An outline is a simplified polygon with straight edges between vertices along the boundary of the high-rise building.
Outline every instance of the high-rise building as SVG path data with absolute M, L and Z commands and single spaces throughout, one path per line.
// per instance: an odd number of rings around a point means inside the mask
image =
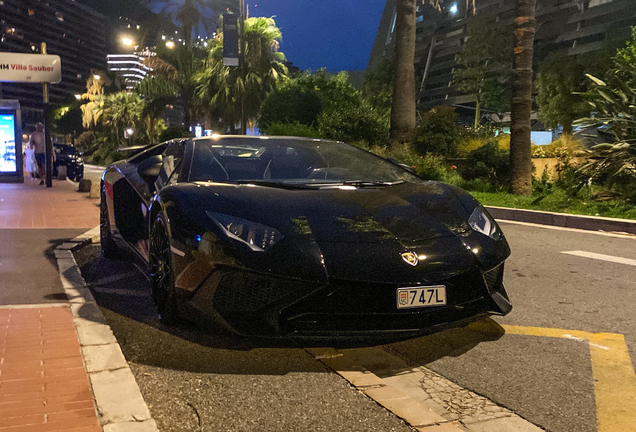
M 86 6 L 73 0 L 0 0 L 0 51 L 22 53 L 39 53 L 41 42 L 46 42 L 48 54 L 60 55 L 62 65 L 62 83 L 50 86 L 50 102 L 57 105 L 72 96 L 86 91 L 86 79 L 96 70 L 106 70 L 106 49 L 105 16 Z M 42 120 L 42 87 L 38 84 L 12 83 L 0 83 L 0 99 L 19 99 L 22 110 L 22 118 L 27 130 L 32 130 L 35 122 Z
M 515 0 L 448 0 L 443 3 L 443 9 L 439 11 L 427 5 L 418 7 L 416 32 L 417 36 L 415 62 L 420 109 L 424 109 L 439 105 L 451 105 L 469 108 L 474 105 L 472 97 L 460 93 L 452 83 L 452 73 L 455 66 L 455 55 L 461 51 L 468 36 L 467 28 L 473 17 L 498 25 L 512 24 L 515 17 Z M 574 56 L 590 53 L 604 48 L 624 45 L 624 41 L 629 38 L 631 26 L 636 26 L 636 0 L 538 0 L 536 14 L 537 20 L 535 44 L 535 63 L 539 64 L 551 55 L 557 53 Z M 384 59 L 393 55 L 395 43 L 396 0 L 387 0 L 378 30 L 368 65 L 370 69 L 377 67 Z

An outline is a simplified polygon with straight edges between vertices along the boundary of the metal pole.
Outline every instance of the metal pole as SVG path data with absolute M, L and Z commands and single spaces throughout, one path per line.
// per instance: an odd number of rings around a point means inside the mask
M 50 132 L 50 127 L 52 123 L 51 115 L 49 104 L 49 83 L 42 83 L 43 97 L 44 119 L 45 149 L 45 183 L 47 188 L 52 187 L 53 153 L 53 149 Z M 47 53 L 47 47 L 45 42 L 41 42 L 41 54 L 46 55 Z
M 245 90 L 246 68 L 245 52 L 246 48 L 245 33 L 244 29 L 245 23 L 245 9 L 244 0 L 239 0 L 239 16 L 240 26 L 239 33 L 240 55 L 239 59 L 240 63 L 241 76 L 243 81 L 243 90 L 241 94 L 241 134 L 246 136 L 247 130 L 247 119 L 245 107 L 245 97 L 246 99 Z

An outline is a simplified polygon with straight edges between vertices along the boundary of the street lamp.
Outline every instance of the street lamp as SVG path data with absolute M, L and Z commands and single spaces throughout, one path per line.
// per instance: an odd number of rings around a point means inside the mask
M 77 100 L 81 100 L 82 99 L 82 95 L 80 94 L 75 94 L 75 97 Z
M 133 45 L 133 41 L 132 39 L 127 37 L 123 37 L 121 40 L 123 45 L 127 46 L 131 46 Z
M 171 49 L 173 49 L 175 47 L 175 43 L 171 40 L 165 43 L 166 48 Z
M 93 77 L 95 80 L 100 80 L 101 78 L 101 76 L 97 74 L 94 74 Z

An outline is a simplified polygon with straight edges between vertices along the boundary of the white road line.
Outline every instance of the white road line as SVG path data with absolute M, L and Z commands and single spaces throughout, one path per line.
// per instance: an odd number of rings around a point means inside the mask
M 562 251 L 561 253 L 583 257 L 588 258 L 606 261 L 622 264 L 636 266 L 636 260 L 608 255 L 594 253 L 590 252 L 582 251 Z
M 504 219 L 496 218 L 496 221 L 499 223 L 520 225 L 548 229 L 573 232 L 585 234 L 599 235 L 609 237 L 631 239 L 633 240 L 636 239 L 636 235 L 627 233 L 621 234 L 613 232 L 597 231 L 584 230 L 580 229 L 547 225 L 538 224 L 526 222 L 514 221 Z M 505 235 L 505 229 L 504 232 Z
M 582 342 L 589 342 L 585 339 L 579 338 L 568 334 L 564 334 L 563 337 L 563 338 L 570 339 Z M 611 350 L 608 347 L 597 344 L 590 342 L 589 343 L 590 346 L 594 346 L 605 350 Z

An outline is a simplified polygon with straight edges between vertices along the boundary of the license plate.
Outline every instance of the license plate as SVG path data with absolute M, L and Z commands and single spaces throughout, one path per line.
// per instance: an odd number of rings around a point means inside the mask
M 442 306 L 447 304 L 445 286 L 439 285 L 440 286 L 410 287 L 398 288 L 397 293 L 397 309 L 415 308 L 426 307 Z

